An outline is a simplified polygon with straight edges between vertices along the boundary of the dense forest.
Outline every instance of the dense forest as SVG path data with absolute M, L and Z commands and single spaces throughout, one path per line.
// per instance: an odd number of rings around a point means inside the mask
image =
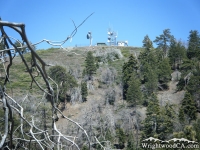
M 76 144 L 82 150 L 86 150 L 93 149 L 97 150 L 104 149 L 116 149 L 133 150 L 145 149 L 141 144 L 143 140 L 147 139 L 151 137 L 164 141 L 176 138 L 184 138 L 191 141 L 200 142 L 200 118 L 199 114 L 200 110 L 200 36 L 197 30 L 190 30 L 187 43 L 180 40 L 178 40 L 171 34 L 170 29 L 165 29 L 162 34 L 151 40 L 147 34 L 144 38 L 142 48 L 113 46 L 74 48 L 70 51 L 66 51 L 62 49 L 52 48 L 45 50 L 35 50 L 42 59 L 50 64 L 47 68 L 47 73 L 52 83 L 56 82 L 52 87 L 55 92 L 56 106 L 69 118 L 79 123 L 87 134 L 90 141 L 89 145 L 87 138 L 73 123 L 63 121 L 63 117 L 58 115 L 56 119 L 57 128 L 71 140 L 63 138 L 59 141 L 60 147 L 53 147 L 56 149 L 77 149 Z M 45 100 L 43 92 L 37 90 L 37 85 L 33 84 L 31 79 L 20 58 L 17 56 L 10 71 L 11 73 L 9 84 L 7 86 L 8 95 L 12 95 L 24 109 L 25 117 L 32 122 L 39 128 L 50 131 L 52 127 L 50 122 L 52 114 L 50 107 L 51 101 Z M 41 149 L 41 145 L 47 148 L 49 143 L 41 139 L 45 139 L 44 135 L 35 135 L 42 141 L 34 141 L 30 134 L 30 127 L 26 121 L 23 126 L 24 135 L 20 135 L 20 117 L 16 112 L 13 116 L 15 121 L 15 125 L 12 130 L 16 132 L 13 136 L 13 146 L 16 149 L 23 149 L 23 147 L 29 147 L 29 149 Z M 29 64 L 33 63 L 33 57 L 28 49 L 20 48 L 25 61 Z M 3 140 L 4 122 L 4 112 L 3 108 L 0 112 L 1 121 L 0 124 L 0 140 Z M 3 74 L 5 66 L 1 63 L 0 81 L 1 87 L 3 87 L 5 78 Z M 35 72 L 35 77 L 40 84 L 44 86 L 41 80 L 41 74 Z M 172 89 L 171 85 L 175 85 L 172 94 L 164 95 Z M 4 49 L 3 40 L 0 44 L 0 49 Z M 5 150 L 10 138 L 4 144 Z M 20 141 L 21 136 L 28 141 Z M 19 43 L 15 42 L 16 47 L 20 47 Z M 178 100 L 174 95 L 179 96 Z

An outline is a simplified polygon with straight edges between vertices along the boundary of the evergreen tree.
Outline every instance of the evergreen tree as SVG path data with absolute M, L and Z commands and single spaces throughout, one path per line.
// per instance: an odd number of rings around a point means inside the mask
M 168 87 L 167 84 L 171 79 L 171 67 L 170 67 L 168 58 L 164 58 L 162 62 L 159 63 L 158 70 L 158 79 L 162 86 L 162 87 L 166 88 Z
M 194 129 L 197 134 L 196 135 L 197 142 L 200 142 L 200 133 L 199 135 L 200 131 L 200 119 L 198 119 L 194 124 Z
M 198 112 L 200 109 L 200 76 L 196 76 L 192 75 L 190 78 L 189 82 L 186 87 L 186 89 L 191 95 L 194 101 L 194 102 L 196 105 Z
M 95 61 L 95 57 L 93 56 L 91 51 L 90 50 L 87 54 L 85 62 L 86 62 L 86 67 L 85 65 L 86 69 L 85 71 L 86 73 L 89 77 L 89 80 L 91 80 L 93 75 L 95 74 L 97 69 L 96 66 Z
M 178 42 L 174 41 L 176 40 L 174 39 L 172 40 L 171 41 L 171 42 L 168 55 L 170 63 L 170 65 L 171 65 L 173 69 L 175 69 L 180 65 L 181 65 L 183 58 L 187 57 L 186 56 L 186 49 L 180 41 Z
M 193 126 L 189 125 L 188 125 L 186 126 L 185 126 L 183 131 L 179 132 L 174 132 L 173 134 L 175 139 L 176 138 L 185 138 L 192 141 L 196 141 L 196 137 L 198 137 L 195 135 L 198 135 Z
M 88 93 L 87 86 L 86 82 L 82 82 L 81 85 L 81 89 L 82 101 L 84 102 L 88 101 L 87 100 Z
M 173 107 L 174 106 L 167 103 L 162 109 L 160 117 L 158 121 L 157 133 L 159 138 L 164 140 L 165 139 L 171 134 L 173 133 L 173 119 L 175 118 L 175 114 L 174 116 L 175 112 Z
M 140 82 L 136 76 L 135 73 L 132 73 L 132 74 L 128 83 L 128 89 L 126 95 L 126 99 L 132 106 L 136 106 L 137 104 L 141 103 L 142 97 L 142 93 L 140 87 Z
M 156 71 L 152 69 L 150 65 L 146 64 L 145 64 L 143 69 L 145 70 L 142 72 L 142 73 L 144 77 L 145 86 L 147 90 L 147 93 L 150 94 L 157 90 L 158 79 Z
M 143 128 L 142 139 L 152 137 L 158 138 L 164 140 L 168 137 L 168 135 L 172 134 L 173 128 L 173 120 L 175 116 L 174 115 L 174 110 L 172 105 L 167 104 L 164 108 L 160 108 L 158 100 L 155 94 L 152 94 L 148 106 L 147 105 L 146 117 L 143 123 L 144 127 Z
M 179 110 L 179 115 L 178 116 L 180 123 L 183 123 L 185 120 L 184 110 L 183 107 L 180 107 Z
M 164 31 L 163 29 L 163 34 L 159 35 L 161 36 L 155 37 L 157 38 L 153 41 L 159 46 L 157 47 L 163 50 L 164 57 L 168 56 L 167 55 L 167 51 L 168 51 L 171 39 L 172 38 L 174 37 L 171 35 L 170 29 L 165 29 Z
M 126 95 L 128 88 L 128 82 L 130 79 L 131 75 L 133 72 L 137 72 L 138 66 L 137 61 L 133 55 L 130 55 L 128 62 L 124 63 L 122 69 L 122 73 L 123 89 L 123 98 L 126 99 Z
M 196 111 L 197 113 L 197 110 L 193 99 L 192 98 L 190 93 L 186 91 L 184 98 L 182 101 L 182 107 L 184 112 L 188 118 L 190 124 L 191 120 L 196 120 L 197 116 Z
M 150 52 L 150 51 L 153 47 L 153 43 L 152 42 L 148 36 L 147 34 L 144 38 L 143 43 L 143 47 L 148 51 L 146 52 Z
M 192 30 L 190 31 L 189 40 L 189 44 L 187 52 L 187 55 L 189 59 L 196 57 L 196 58 L 200 58 L 200 36 L 197 30 Z
M 141 65 L 145 65 L 143 64 L 148 63 L 150 66 L 151 64 L 151 67 L 155 66 L 155 65 L 157 61 L 154 49 L 153 50 L 153 45 L 151 40 L 149 38 L 147 34 L 144 38 L 143 43 L 143 47 L 145 48 L 144 51 L 140 52 L 139 58 Z
M 59 86 L 59 100 L 61 101 L 65 101 L 67 98 L 67 92 L 71 89 L 77 86 L 77 82 L 74 77 L 70 74 L 66 72 L 66 69 L 61 66 L 52 66 L 51 68 L 50 66 L 48 73 L 49 71 L 49 76 L 55 81 L 56 81 Z
M 200 76 L 191 76 L 190 81 L 189 79 L 189 83 L 188 83 L 186 88 L 188 92 L 192 95 L 196 94 L 200 92 Z
M 126 138 L 126 136 L 122 128 L 118 128 L 116 131 L 117 136 L 118 140 L 119 148 L 122 149 L 123 149 L 125 144 Z
M 184 131 L 183 131 L 186 139 L 193 141 L 196 141 L 196 133 L 193 126 L 189 125 L 187 125 L 186 127 L 185 125 Z
M 194 70 L 195 68 L 194 69 L 195 65 L 195 61 L 193 60 L 188 59 L 186 58 L 185 60 L 184 58 L 180 68 L 181 70 L 184 74 L 189 72 L 190 71 Z
M 158 100 L 155 94 L 152 94 L 150 97 L 150 98 L 147 108 L 146 113 L 146 117 L 144 121 L 143 122 L 144 127 L 143 128 L 142 138 L 156 137 L 157 135 L 156 131 L 158 123 L 157 120 L 159 120 L 160 116 L 160 108 Z

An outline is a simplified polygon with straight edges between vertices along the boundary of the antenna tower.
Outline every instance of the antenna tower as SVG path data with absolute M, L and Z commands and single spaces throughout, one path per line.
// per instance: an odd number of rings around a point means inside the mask
M 106 42 L 108 42 L 110 46 L 116 46 L 116 43 L 117 33 L 110 28 L 109 28 L 107 33 L 108 35 L 108 41 Z

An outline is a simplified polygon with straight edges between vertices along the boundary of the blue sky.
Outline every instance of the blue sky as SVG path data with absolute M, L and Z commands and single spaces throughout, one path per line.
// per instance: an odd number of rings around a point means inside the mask
M 72 18 L 77 25 L 83 21 L 87 16 L 93 12 L 96 12 L 79 28 L 77 33 L 71 42 L 68 41 L 65 45 L 65 47 L 69 46 L 82 45 L 84 46 L 89 45 L 89 40 L 86 39 L 86 35 L 88 31 L 91 31 L 93 36 L 93 44 L 100 42 L 107 42 L 107 30 L 109 26 L 119 33 L 117 40 L 128 40 L 130 46 L 141 47 L 144 36 L 148 34 L 152 41 L 161 34 L 163 30 L 169 28 L 172 34 L 179 40 L 187 41 L 190 30 L 197 30 L 200 32 L 200 0 L 56 0 L 0 0 L 0 15 L 3 21 L 26 23 L 26 31 L 29 39 L 33 44 L 43 39 L 46 39 L 55 41 L 64 40 L 71 32 L 74 28 L 73 24 L 71 21 Z M 41 44 L 37 46 L 38 49 L 52 47 L 46 44 Z M 15 33 L 8 29 L 7 30 L 11 36 L 19 37 Z

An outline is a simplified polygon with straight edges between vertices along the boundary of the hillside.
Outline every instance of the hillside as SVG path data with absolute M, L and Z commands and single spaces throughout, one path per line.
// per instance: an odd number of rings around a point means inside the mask
M 180 125 L 183 131 L 183 127 L 179 122 L 178 116 L 180 106 L 185 95 L 185 90 L 178 90 L 177 86 L 182 73 L 178 70 L 171 70 L 162 74 L 166 79 L 166 83 L 160 78 L 155 84 L 147 80 L 151 72 L 145 72 L 150 68 L 143 69 L 142 67 L 145 59 L 141 59 L 145 51 L 144 48 L 132 47 L 94 47 L 78 47 L 62 49 L 52 48 L 45 50 L 36 50 L 39 55 L 48 65 L 46 69 L 49 71 L 51 67 L 62 66 L 76 81 L 77 85 L 69 90 L 66 95 L 70 95 L 70 99 L 64 101 L 59 98 L 58 106 L 64 115 L 70 119 L 63 118 L 60 114 L 56 123 L 57 129 L 63 134 L 78 138 L 74 141 L 82 148 L 87 147 L 87 143 L 84 136 L 74 124 L 69 120 L 71 119 L 81 125 L 86 131 L 92 142 L 92 149 L 102 149 L 97 143 L 99 142 L 108 149 L 126 149 L 131 141 L 135 148 L 140 146 L 141 139 L 146 138 L 145 131 L 146 126 L 152 126 L 150 124 L 154 118 L 154 114 L 163 121 L 158 121 L 158 128 L 162 128 L 157 134 L 151 135 L 155 131 L 149 132 L 149 136 L 152 136 L 164 139 L 169 139 L 181 130 Z M 44 126 L 44 118 L 45 120 L 45 126 L 50 127 L 51 108 L 49 102 L 45 100 L 45 95 L 34 83 L 30 89 L 31 79 L 20 57 L 16 56 L 10 71 L 11 76 L 7 89 L 7 93 L 11 95 L 23 106 L 27 117 L 34 116 L 35 122 L 38 126 Z M 132 71 L 130 70 L 123 70 L 125 65 L 131 60 L 131 56 L 138 62 L 136 71 L 135 80 L 139 81 L 139 88 L 142 92 L 142 99 L 134 104 L 124 98 L 123 91 L 124 86 L 123 79 L 125 75 L 125 71 Z M 86 59 L 88 52 L 92 52 L 97 69 L 91 80 L 86 75 L 82 75 L 86 66 Z M 87 83 L 87 88 L 88 92 L 87 101 L 83 102 L 81 91 L 81 84 L 83 81 Z M 41 77 L 39 72 L 33 69 L 35 78 L 40 85 L 45 89 L 45 84 Z M 23 58 L 31 65 L 31 58 L 30 53 L 25 53 Z M 155 67 L 154 73 L 161 68 L 155 62 L 151 68 Z M 57 84 L 62 89 L 62 82 Z M 158 101 L 158 113 L 156 107 L 157 99 Z M 167 113 L 173 113 L 169 118 Z M 53 88 L 57 87 L 52 81 Z M 149 94 L 148 90 L 155 89 Z M 64 145 L 70 144 L 63 141 Z M 174 120 L 168 120 L 173 116 Z M 166 73 L 170 75 L 167 78 Z M 185 125 L 191 125 L 189 124 L 185 122 Z M 148 87 L 150 83 L 150 89 Z

